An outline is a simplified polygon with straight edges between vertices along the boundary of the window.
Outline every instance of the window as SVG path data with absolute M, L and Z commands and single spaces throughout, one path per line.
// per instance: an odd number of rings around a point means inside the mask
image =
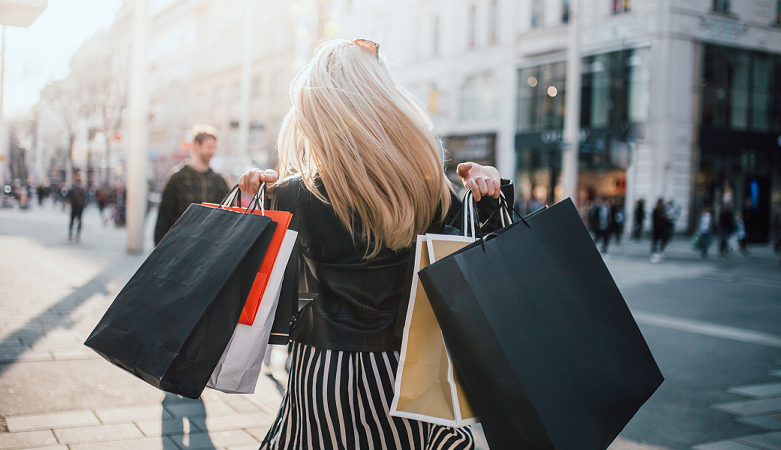
M 461 88 L 461 119 L 466 120 L 483 119 L 496 118 L 497 110 L 496 83 L 495 76 L 491 73 L 469 76 L 465 81 Z
M 612 4 L 612 14 L 618 14 L 628 12 L 630 9 L 630 0 L 611 0 Z
M 581 126 L 593 129 L 602 129 L 621 124 L 642 123 L 648 121 L 650 68 L 648 48 L 628 50 L 592 56 L 583 59 L 581 122 Z
M 564 125 L 565 88 L 566 62 L 560 62 L 547 65 L 523 69 L 519 70 L 518 91 L 518 129 L 519 133 L 540 132 L 547 130 L 562 130 Z
M 730 0 L 713 0 L 713 11 L 728 14 L 731 12 L 730 9 Z
M 494 44 L 498 42 L 498 9 L 497 0 L 491 0 L 489 7 L 489 33 L 488 40 L 490 44 Z
M 568 23 L 569 19 L 570 11 L 570 0 L 562 0 L 562 23 Z
M 537 27 L 541 26 L 544 22 L 545 0 L 532 0 L 532 4 L 531 27 Z
M 703 100 L 703 124 L 715 128 L 766 133 L 781 133 L 781 56 L 711 45 L 706 45 L 705 52 L 704 77 L 700 82 Z
M 470 5 L 469 9 L 468 20 L 468 47 L 471 48 L 476 45 L 476 37 L 477 29 L 476 31 L 477 23 L 477 9 L 476 5 Z

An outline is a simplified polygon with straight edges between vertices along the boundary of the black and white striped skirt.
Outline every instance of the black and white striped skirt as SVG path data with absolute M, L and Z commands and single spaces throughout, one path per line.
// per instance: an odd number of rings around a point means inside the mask
M 261 445 L 261 450 L 292 449 L 350 449 L 359 450 L 372 449 L 459 450 L 474 449 L 474 442 L 470 428 L 454 428 L 389 416 L 389 407 L 393 398 L 394 380 L 399 358 L 398 352 L 350 352 L 315 348 L 294 342 L 289 382 L 278 416 Z

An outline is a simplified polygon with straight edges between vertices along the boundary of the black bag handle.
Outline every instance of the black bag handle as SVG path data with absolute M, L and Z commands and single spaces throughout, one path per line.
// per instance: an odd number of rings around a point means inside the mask
M 230 207 L 232 203 L 235 203 L 238 208 L 242 207 L 241 202 L 241 194 L 238 183 L 236 184 L 219 203 L 219 208 Z M 247 213 L 255 210 L 256 209 L 260 209 L 262 214 L 264 213 L 264 208 L 263 203 L 260 199 L 260 194 L 266 192 L 266 184 L 262 183 L 258 190 L 244 212 Z

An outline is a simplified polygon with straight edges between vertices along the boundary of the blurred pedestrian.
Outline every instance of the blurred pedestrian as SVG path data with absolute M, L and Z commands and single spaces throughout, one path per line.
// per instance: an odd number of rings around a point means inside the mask
M 635 205 L 633 219 L 633 238 L 637 240 L 641 240 L 645 216 L 645 200 L 641 198 L 637 200 Z
M 624 231 L 625 213 L 625 209 L 624 198 L 620 196 L 615 198 L 611 207 L 612 231 L 615 235 L 616 244 L 620 245 L 622 236 Z
M 592 209 L 590 219 L 591 227 L 595 235 L 595 242 L 602 241 L 601 252 L 605 255 L 608 251 L 608 247 L 611 231 L 612 233 L 612 222 L 611 205 L 601 196 L 596 199 L 595 205 Z
M 738 242 L 738 246 L 740 251 L 743 255 L 747 255 L 750 253 L 747 247 L 745 225 L 742 215 L 740 213 L 735 215 L 735 236 Z
M 720 234 L 719 253 L 721 257 L 726 257 L 729 251 L 729 240 L 735 231 L 734 218 L 731 203 L 725 203 L 722 208 L 719 218 L 719 230 Z
M 68 233 L 68 239 L 73 241 L 73 231 L 74 221 L 78 219 L 78 224 L 75 237 L 76 242 L 80 242 L 80 234 L 82 227 L 82 214 L 87 202 L 87 198 L 86 191 L 81 186 L 81 181 L 80 177 L 75 177 L 73 185 L 66 195 L 66 198 L 71 207 L 71 212 Z
M 709 207 L 704 207 L 699 219 L 698 226 L 698 231 L 700 234 L 700 247 L 701 255 L 703 259 L 707 258 L 712 239 L 711 231 L 712 223 L 712 219 L 711 212 Z
M 669 232 L 669 223 L 664 202 L 662 198 L 659 198 L 652 212 L 652 233 L 651 256 L 651 261 L 655 263 L 661 261 L 664 257 L 664 251 L 668 240 L 667 236 Z
M 229 188 L 224 177 L 212 169 L 209 165 L 217 149 L 218 132 L 215 128 L 208 125 L 195 125 L 192 130 L 193 138 L 189 160 L 173 168 L 163 189 L 154 236 L 154 242 L 156 246 L 173 225 L 191 204 L 204 202 L 218 203 L 227 195 Z

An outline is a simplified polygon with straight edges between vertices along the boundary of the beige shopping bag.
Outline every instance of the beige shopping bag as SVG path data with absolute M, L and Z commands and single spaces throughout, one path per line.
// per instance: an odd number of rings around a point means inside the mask
M 474 238 L 461 236 L 428 234 L 418 236 L 416 244 L 415 266 L 408 309 L 402 342 L 399 366 L 396 375 L 394 396 L 390 409 L 390 415 L 423 421 L 448 426 L 460 427 L 476 423 L 478 419 L 473 412 L 443 340 L 441 330 L 422 286 L 418 281 L 417 272 L 430 264 L 473 242 Z

